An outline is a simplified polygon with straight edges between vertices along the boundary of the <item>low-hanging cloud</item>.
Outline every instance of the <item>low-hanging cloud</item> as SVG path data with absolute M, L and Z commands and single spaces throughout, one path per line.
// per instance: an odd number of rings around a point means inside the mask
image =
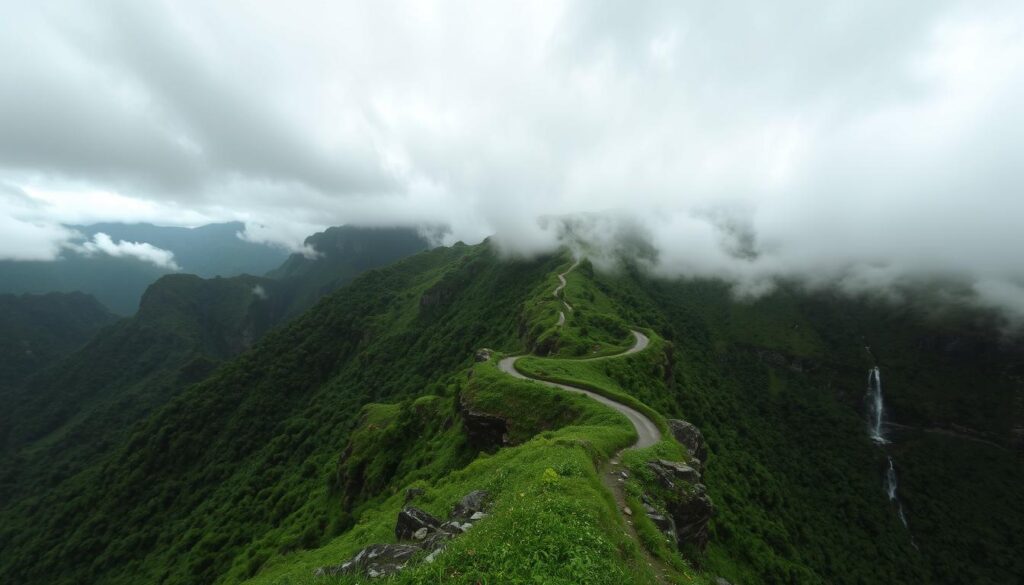
M 176 271 L 180 269 L 174 258 L 173 252 L 156 247 L 148 243 L 132 242 L 121 240 L 116 242 L 107 234 L 101 232 L 95 234 L 91 240 L 71 246 L 73 250 L 87 256 L 102 255 L 123 258 L 132 258 L 149 263 L 161 268 Z
M 531 255 L 571 241 L 597 258 L 628 249 L 659 274 L 726 278 L 744 295 L 765 292 L 781 277 L 853 291 L 887 290 L 913 281 L 956 281 L 979 303 L 1024 317 L 1024 270 L 1016 255 L 1024 246 L 1024 169 L 1018 153 L 1024 130 L 1024 5 L 1007 1 L 826 2 L 600 3 L 536 1 L 499 6 L 456 2 L 310 3 L 298 6 L 238 1 L 151 3 L 105 0 L 85 5 L 60 0 L 14 6 L 0 25 L 0 75 L 8 82 L 0 97 L 0 180 L 49 203 L 36 214 L 0 209 L 0 221 L 21 226 L 24 243 L 0 249 L 52 251 L 67 235 L 58 224 L 98 210 L 109 220 L 155 217 L 246 221 L 246 238 L 300 249 L 307 233 L 336 224 L 449 226 L 448 240 L 478 241 L 489 234 L 510 254 Z

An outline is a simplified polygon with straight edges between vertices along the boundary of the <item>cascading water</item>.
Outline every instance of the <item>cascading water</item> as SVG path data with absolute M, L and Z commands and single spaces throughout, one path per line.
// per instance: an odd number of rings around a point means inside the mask
M 899 518 L 904 527 L 909 527 L 900 501 L 897 496 L 897 491 L 898 485 L 896 473 L 893 462 L 892 457 L 888 455 L 888 469 L 886 473 L 886 489 L 890 502 L 895 504 Z
M 877 366 L 869 369 L 867 396 L 868 431 L 871 439 L 878 445 L 884 445 L 889 443 L 884 434 L 883 423 L 884 407 L 880 371 Z M 885 475 L 885 488 L 890 502 L 894 504 L 899 518 L 904 527 L 909 527 L 900 501 L 897 495 L 898 483 L 895 467 L 891 456 L 887 456 L 888 468 Z
M 878 367 L 874 367 L 869 371 L 868 380 L 868 422 L 869 434 L 872 440 L 879 444 L 884 444 L 888 442 L 884 437 L 883 425 L 883 417 L 884 409 L 881 384 L 880 371 Z

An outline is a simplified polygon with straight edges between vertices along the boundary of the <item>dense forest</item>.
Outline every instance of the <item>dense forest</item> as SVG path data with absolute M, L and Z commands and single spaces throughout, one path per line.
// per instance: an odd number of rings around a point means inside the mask
M 488 242 L 429 250 L 365 273 L 291 320 L 260 321 L 258 280 L 176 284 L 233 289 L 215 296 L 237 309 L 220 328 L 188 321 L 165 282 L 151 290 L 150 335 L 188 337 L 197 357 L 184 363 L 166 352 L 143 361 L 134 354 L 158 343 L 123 323 L 76 354 L 93 363 L 146 363 L 147 372 L 130 374 L 138 401 L 158 387 L 162 395 L 126 421 L 117 402 L 96 402 L 125 371 L 90 369 L 92 379 L 58 378 L 75 417 L 89 416 L 102 444 L 73 461 L 47 467 L 37 458 L 61 452 L 59 435 L 12 432 L 5 448 L 6 468 L 0 514 L 0 578 L 17 583 L 309 583 L 316 568 L 342 562 L 370 543 L 394 541 L 394 522 L 410 488 L 422 489 L 421 506 L 440 516 L 471 489 L 486 489 L 494 499 L 490 516 L 452 543 L 433 563 L 418 563 L 396 576 L 398 582 L 711 582 L 721 576 L 735 583 L 1015 582 L 1024 571 L 1019 556 L 1024 510 L 1015 493 L 1024 478 L 1013 433 L 1022 420 L 1020 375 L 1024 354 L 981 313 L 930 314 L 906 305 L 785 286 L 756 301 L 737 301 L 723 283 L 704 280 L 658 280 L 628 263 L 601 271 L 585 260 L 569 274 L 560 299 L 550 293 L 573 258 L 562 253 L 528 261 L 503 259 Z M 655 420 L 684 419 L 699 427 L 707 441 L 704 483 L 715 509 L 706 549 L 667 547 L 642 515 L 634 521 L 640 544 L 619 534 L 624 518 L 601 486 L 600 471 L 614 453 L 632 441 L 622 418 L 590 400 L 499 374 L 494 359 L 473 359 L 483 346 L 504 355 L 531 351 L 538 356 L 522 365 L 536 374 L 577 381 L 640 408 Z M 886 446 L 873 443 L 867 434 L 864 401 L 867 371 L 876 365 L 884 372 L 892 422 L 902 425 Z M 669 439 L 624 457 L 630 498 L 651 495 L 648 461 L 682 458 L 679 444 Z M 616 355 L 628 346 L 630 327 L 649 332 L 651 348 L 629 357 L 580 363 L 580 356 Z M 506 424 L 502 439 L 486 442 L 473 432 L 469 411 L 486 413 Z M 887 456 L 900 474 L 899 497 L 909 523 L 903 526 L 884 488 Z M 247 343 L 210 332 L 242 330 L 267 325 Z M 660 578 L 650 571 L 644 558 L 665 567 Z M 60 404 L 25 412 L 64 413 Z

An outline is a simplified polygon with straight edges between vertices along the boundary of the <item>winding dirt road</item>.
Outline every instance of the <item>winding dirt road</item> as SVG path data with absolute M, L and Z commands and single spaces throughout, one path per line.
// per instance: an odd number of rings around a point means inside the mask
M 636 410 L 626 405 L 586 389 L 568 384 L 552 382 L 531 377 L 524 374 L 515 368 L 515 363 L 522 355 L 503 358 L 498 365 L 502 371 L 516 378 L 532 380 L 549 386 L 567 391 L 585 395 L 621 413 L 627 417 L 637 432 L 638 440 L 629 448 L 642 448 L 655 444 L 661 440 L 661 434 L 657 426 L 648 417 Z M 632 333 L 635 339 L 635 344 L 625 351 L 615 355 L 580 359 L 586 361 L 611 359 L 640 352 L 647 348 L 650 342 L 649 338 L 640 332 L 633 329 Z M 558 276 L 560 283 L 554 290 L 553 295 L 557 298 L 566 285 L 565 275 L 574 269 L 579 263 L 579 260 Z M 560 312 L 558 325 L 562 326 L 565 321 L 565 312 Z M 570 306 L 562 299 L 567 308 L 571 311 Z
M 534 378 L 524 374 L 515 368 L 516 361 L 524 356 L 511 356 L 500 360 L 498 364 L 499 369 L 512 377 L 529 380 L 566 391 L 585 395 L 623 414 L 633 426 L 637 434 L 637 441 L 626 449 L 645 448 L 661 441 L 662 436 L 657 426 L 645 415 L 631 407 L 581 387 Z M 632 516 L 635 512 L 628 507 L 623 481 L 626 475 L 620 462 L 621 449 L 610 461 L 603 465 L 599 472 L 604 485 L 613 495 L 620 513 Z M 665 564 L 653 557 L 644 545 L 631 519 L 623 516 L 629 535 L 638 545 L 646 562 L 653 572 L 659 585 L 669 583 L 668 575 L 669 571 Z M 614 359 L 642 351 L 650 345 L 650 339 L 640 331 L 632 330 L 635 341 L 631 347 L 623 352 L 615 355 L 579 359 L 579 361 L 588 361 Z M 566 285 L 565 275 L 579 264 L 578 259 L 569 269 L 558 275 L 560 285 L 553 291 L 556 299 Z M 566 315 L 560 310 L 558 326 L 564 325 Z M 574 310 L 562 297 L 562 302 L 569 311 Z
M 637 432 L 638 440 L 629 448 L 642 448 L 653 445 L 661 440 L 661 434 L 656 425 L 647 416 L 628 406 L 601 395 L 580 387 L 530 377 L 522 373 L 515 368 L 516 361 L 523 356 L 513 356 L 502 359 L 497 366 L 504 372 L 516 378 L 536 381 L 542 384 L 567 391 L 585 395 L 621 413 L 627 417 Z M 649 338 L 641 332 L 633 330 L 635 341 L 633 346 L 624 352 L 616 355 L 585 359 L 580 361 L 611 359 L 641 351 L 649 345 Z

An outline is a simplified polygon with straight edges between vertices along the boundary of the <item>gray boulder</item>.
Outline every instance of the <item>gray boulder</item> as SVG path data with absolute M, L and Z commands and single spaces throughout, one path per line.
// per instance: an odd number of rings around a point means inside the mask
M 448 541 L 454 538 L 454 534 L 441 530 L 430 533 L 424 540 L 421 545 L 422 549 L 426 551 L 431 552 L 438 550 L 444 547 Z
M 445 532 L 452 536 L 456 536 L 463 533 L 463 531 L 461 523 L 454 521 L 448 521 L 439 526 L 439 531 Z
M 662 513 L 652 506 L 645 504 L 645 511 L 647 516 L 664 535 L 674 544 L 678 544 L 675 522 L 671 516 Z
M 660 459 L 660 460 L 648 462 L 647 465 L 654 473 L 659 482 L 666 488 L 672 490 L 681 482 L 695 484 L 701 482 L 701 475 L 699 471 L 683 463 Z
M 675 524 L 678 544 L 680 548 L 691 547 L 701 552 L 705 549 L 708 541 L 708 527 L 714 512 L 713 502 L 707 494 L 703 484 L 695 484 L 691 489 L 678 491 L 671 501 L 667 502 L 667 509 Z
M 338 565 L 320 567 L 314 571 L 314 576 L 319 577 L 358 574 L 373 578 L 395 574 L 403 569 L 414 555 L 422 549 L 416 546 L 399 544 L 374 544 L 363 549 L 352 558 Z
M 455 505 L 451 514 L 451 518 L 461 520 L 471 519 L 474 514 L 483 512 L 490 495 L 487 491 L 481 490 L 475 490 L 466 495 Z
M 441 523 L 437 518 L 422 510 L 411 506 L 403 509 L 398 515 L 395 528 L 395 537 L 399 540 L 411 540 L 418 531 L 423 528 L 431 529 L 435 529 L 439 527 Z
M 707 448 L 702 434 L 699 428 L 689 422 L 679 419 L 669 419 L 667 422 L 669 429 L 676 440 L 687 449 L 690 455 L 703 463 L 707 460 Z
M 489 361 L 493 353 L 493 350 L 486 348 L 481 348 L 476 351 L 474 356 L 475 362 L 484 362 Z
M 475 410 L 463 395 L 460 399 L 458 412 L 463 421 L 463 426 L 470 444 L 476 448 L 486 450 L 494 449 L 506 445 L 508 441 L 507 435 L 508 427 L 506 420 L 498 416 Z

